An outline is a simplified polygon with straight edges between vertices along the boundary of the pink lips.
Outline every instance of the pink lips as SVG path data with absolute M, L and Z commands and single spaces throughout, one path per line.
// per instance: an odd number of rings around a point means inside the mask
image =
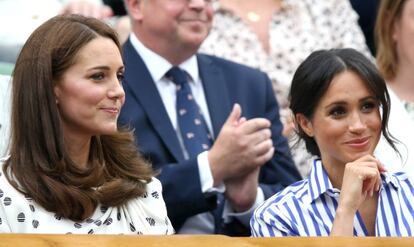
M 354 148 L 364 148 L 369 142 L 370 138 L 369 137 L 366 137 L 362 138 L 356 138 L 346 142 L 344 143 Z
M 108 113 L 113 114 L 117 114 L 119 113 L 119 109 L 115 107 L 105 107 L 100 109 L 102 109 L 102 110 Z

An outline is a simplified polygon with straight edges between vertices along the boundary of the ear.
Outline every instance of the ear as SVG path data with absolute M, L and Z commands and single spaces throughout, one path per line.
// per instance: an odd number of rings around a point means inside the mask
M 400 29 L 401 24 L 401 20 L 402 16 L 401 16 L 397 18 L 396 18 L 393 24 L 392 23 L 392 28 L 391 33 L 392 41 L 397 42 L 398 40 L 399 35 L 400 37 L 401 27 Z
M 125 0 L 125 4 L 129 15 L 132 20 L 142 20 L 143 16 L 143 13 L 142 8 L 143 8 L 145 4 L 145 0 Z M 153 0 L 149 0 L 151 1 Z
M 307 117 L 300 113 L 299 113 L 295 115 L 296 121 L 301 129 L 310 137 L 312 137 L 314 136 L 314 132 L 312 123 Z
M 57 84 L 56 86 L 54 86 L 53 90 L 54 92 L 56 104 L 60 103 L 59 102 L 60 94 L 60 88 Z

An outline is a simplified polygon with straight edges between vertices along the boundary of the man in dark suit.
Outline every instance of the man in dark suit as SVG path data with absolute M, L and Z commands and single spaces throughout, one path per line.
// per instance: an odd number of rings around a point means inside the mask
M 163 195 L 167 205 L 168 214 L 175 228 L 178 233 L 218 233 L 232 235 L 249 235 L 249 220 L 254 209 L 267 198 L 300 178 L 291 158 L 286 139 L 282 135 L 282 125 L 279 119 L 278 106 L 273 94 L 270 81 L 266 74 L 254 69 L 212 56 L 197 54 L 198 49 L 210 30 L 213 13 L 211 0 L 126 0 L 133 31 L 124 46 L 125 79 L 123 84 L 126 95 L 126 101 L 120 116 L 120 125 L 127 125 L 134 129 L 139 149 L 160 172 L 159 177 L 163 185 Z M 180 118 L 183 113 L 175 108 L 181 86 L 176 86 L 169 75 L 171 67 L 178 67 L 185 74 L 191 89 L 190 101 L 195 100 L 201 116 L 197 124 L 206 125 L 205 130 L 212 139 L 211 145 L 203 144 L 204 151 L 192 155 L 191 147 L 186 144 L 186 139 L 194 136 L 182 135 L 184 131 Z

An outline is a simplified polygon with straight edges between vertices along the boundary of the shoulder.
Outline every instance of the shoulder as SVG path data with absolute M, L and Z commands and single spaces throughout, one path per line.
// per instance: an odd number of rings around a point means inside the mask
M 255 236 L 283 236 L 296 235 L 294 225 L 296 224 L 293 216 L 300 212 L 295 212 L 295 210 L 305 210 L 302 205 L 306 204 L 308 202 L 307 198 L 308 179 L 299 181 L 287 187 L 283 190 L 271 197 L 255 210 L 251 222 L 252 234 Z
M 158 191 L 156 192 L 162 193 L 162 185 L 160 181 L 155 177 L 152 177 L 152 179 L 147 185 L 147 190 L 148 194 L 150 192 Z
M 204 66 L 204 65 L 209 64 L 214 65 L 221 69 L 222 71 L 233 72 L 235 71 L 242 72 L 245 74 L 249 74 L 259 76 L 267 76 L 265 73 L 258 69 L 250 67 L 246 65 L 242 64 L 222 58 L 213 55 L 209 55 L 202 53 L 198 53 L 197 56 L 199 63 Z
M 147 184 L 146 193 L 138 198 L 131 200 L 126 204 L 125 210 L 136 215 L 132 219 L 135 225 L 144 225 L 146 229 L 147 233 L 156 234 L 173 234 L 174 230 L 170 221 L 168 217 L 167 212 L 166 206 L 162 194 L 162 187 L 161 183 L 157 178 L 153 177 L 151 182 Z
M 254 213 L 255 217 L 263 219 L 270 216 L 268 214 L 275 215 L 289 208 L 293 205 L 300 201 L 305 202 L 307 201 L 308 191 L 308 179 L 304 179 L 293 184 L 287 187 L 266 200 L 263 204 L 256 209 Z

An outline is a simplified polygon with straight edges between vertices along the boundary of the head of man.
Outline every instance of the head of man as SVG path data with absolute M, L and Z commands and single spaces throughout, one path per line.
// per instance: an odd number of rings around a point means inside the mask
M 207 36 L 211 27 L 213 12 L 213 0 L 125 0 L 131 20 L 132 26 L 132 31 L 145 46 L 163 57 L 173 64 L 179 64 L 197 52 L 198 48 Z

